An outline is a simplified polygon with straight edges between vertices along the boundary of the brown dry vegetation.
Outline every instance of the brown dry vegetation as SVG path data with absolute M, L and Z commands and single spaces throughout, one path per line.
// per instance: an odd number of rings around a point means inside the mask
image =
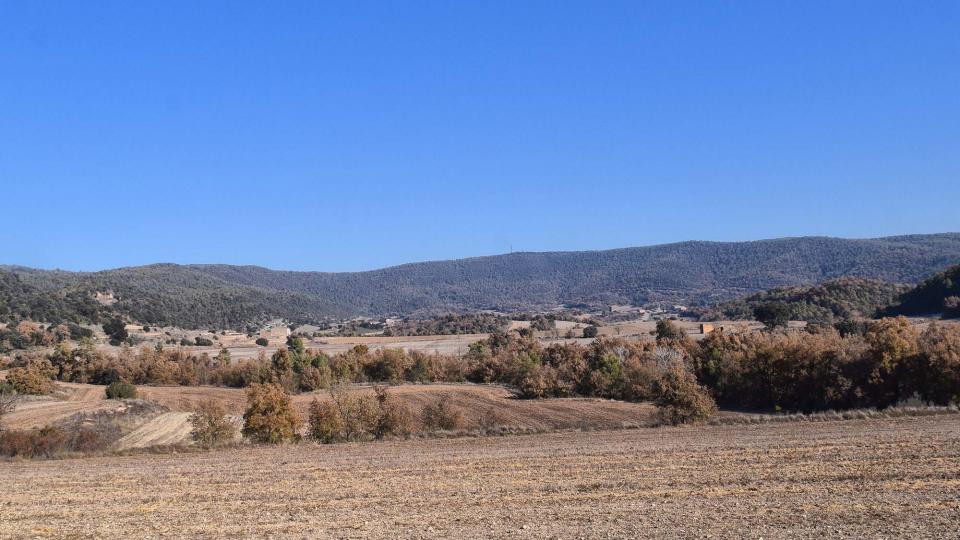
M 524 538 L 591 537 L 762 537 L 767 538 L 880 537 L 953 538 L 960 532 L 960 423 L 955 415 L 890 419 L 552 434 L 475 439 L 421 440 L 355 444 L 241 448 L 207 453 L 94 458 L 79 460 L 0 463 L 5 489 L 0 490 L 0 537 L 118 538 L 133 535 L 145 537 L 419 537 L 428 538 L 515 537 Z

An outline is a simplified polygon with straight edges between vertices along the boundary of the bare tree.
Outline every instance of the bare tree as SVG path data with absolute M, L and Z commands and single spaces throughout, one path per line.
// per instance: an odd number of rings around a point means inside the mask
M 16 403 L 16 394 L 8 385 L 2 385 L 0 388 L 0 429 L 2 429 L 3 418 L 14 410 Z

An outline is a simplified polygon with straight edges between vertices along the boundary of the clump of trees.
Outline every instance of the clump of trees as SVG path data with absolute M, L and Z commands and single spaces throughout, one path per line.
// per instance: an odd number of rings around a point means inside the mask
M 405 319 L 388 327 L 384 334 L 398 336 L 481 334 L 486 334 L 505 331 L 509 325 L 510 319 L 504 316 L 486 313 L 475 313 L 473 314 L 452 314 L 433 318 L 427 320 Z
M 44 326 L 29 320 L 22 320 L 6 328 L 0 328 L 0 353 L 28 349 L 35 346 L 47 347 L 70 340 L 80 341 L 91 337 L 93 333 L 90 329 L 71 323 Z
M 721 405 L 762 409 L 779 409 L 808 412 L 819 410 L 864 407 L 887 407 L 914 396 L 942 406 L 960 400 L 960 379 L 956 375 L 960 365 L 960 355 L 956 354 L 960 340 L 960 327 L 933 324 L 921 333 L 905 318 L 888 318 L 869 324 L 864 334 L 850 333 L 843 335 L 831 327 L 815 327 L 816 333 L 755 333 L 734 335 L 715 332 L 701 342 L 692 357 L 695 375 L 711 392 Z
M 413 428 L 412 415 L 408 407 L 398 400 L 384 386 L 374 386 L 374 396 L 346 392 L 340 388 L 331 389 L 330 399 L 322 401 L 315 398 L 310 404 L 309 413 L 309 437 L 323 443 L 369 440 L 377 440 L 389 437 L 405 437 L 411 435 Z
M 21 430 L 10 430 L 0 431 L 0 455 L 8 457 L 41 458 L 50 458 L 71 451 L 70 440 L 66 431 L 58 427 L 48 426 L 39 429 Z
M 727 319 L 734 320 L 755 318 L 766 324 L 776 323 L 780 320 L 791 320 L 830 324 L 845 319 L 872 318 L 880 311 L 895 303 L 900 295 L 909 290 L 909 286 L 873 279 L 845 277 L 812 285 L 780 287 L 755 293 L 714 306 L 697 310 L 701 320 L 712 320 Z
M 43 395 L 50 394 L 54 388 L 50 373 L 38 366 L 32 365 L 26 367 L 18 367 L 9 370 L 6 377 L 7 384 L 18 394 L 27 395 Z

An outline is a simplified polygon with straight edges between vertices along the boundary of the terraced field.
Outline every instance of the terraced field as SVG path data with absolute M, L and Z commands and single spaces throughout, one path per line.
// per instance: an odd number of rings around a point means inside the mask
M 513 393 L 505 387 L 493 385 L 439 384 L 435 385 L 401 385 L 389 389 L 418 416 L 424 406 L 448 395 L 449 403 L 461 412 L 466 430 L 479 427 L 483 418 L 492 414 L 496 423 L 516 431 L 547 431 L 577 429 L 617 429 L 649 425 L 654 408 L 648 404 L 584 398 L 540 400 L 515 400 Z M 240 416 L 245 408 L 246 396 L 244 389 L 205 387 L 160 387 L 142 386 L 138 388 L 139 397 L 167 407 L 171 412 L 138 429 L 137 435 L 129 434 L 122 441 L 121 449 L 159 444 L 188 443 L 189 415 L 202 400 L 212 399 L 223 405 L 230 414 Z M 124 403 L 105 399 L 103 386 L 68 383 L 58 383 L 54 396 L 28 399 L 19 404 L 14 412 L 4 419 L 9 428 L 39 427 L 67 419 L 73 414 L 123 409 Z M 327 392 L 293 396 L 294 404 L 305 418 L 310 401 L 330 399 Z M 372 387 L 354 386 L 349 391 L 372 393 Z
M 472 439 L 419 440 L 322 446 L 311 444 L 277 447 L 248 447 L 217 452 L 1 463 L 0 537 L 151 538 L 209 537 L 462 538 L 676 538 L 744 537 L 757 538 L 957 538 L 960 534 L 960 420 L 954 415 L 885 419 L 564 433 Z

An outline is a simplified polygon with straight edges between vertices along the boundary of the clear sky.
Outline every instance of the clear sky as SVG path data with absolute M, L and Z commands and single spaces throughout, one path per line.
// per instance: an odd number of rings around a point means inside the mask
M 415 261 L 523 251 L 602 249 L 695 239 L 738 240 L 807 235 L 862 237 L 960 230 L 960 2 L 856 1 L 402 2 L 74 2 L 0 0 L 0 263 L 83 270 L 159 262 L 257 264 L 280 269 L 357 270 Z

